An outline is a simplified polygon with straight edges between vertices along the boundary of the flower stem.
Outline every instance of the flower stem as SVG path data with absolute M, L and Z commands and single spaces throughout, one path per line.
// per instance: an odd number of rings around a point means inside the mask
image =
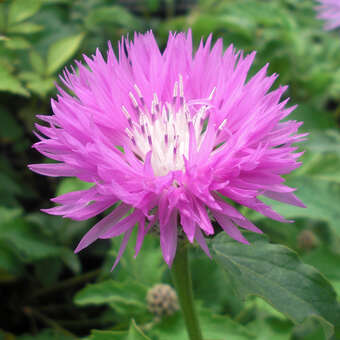
M 188 334 L 190 340 L 203 340 L 203 338 L 194 306 L 191 275 L 189 268 L 188 259 L 188 252 L 186 246 L 182 246 L 182 247 L 178 249 L 171 269 L 172 274 L 172 278 L 177 291 L 179 301 L 184 318 Z

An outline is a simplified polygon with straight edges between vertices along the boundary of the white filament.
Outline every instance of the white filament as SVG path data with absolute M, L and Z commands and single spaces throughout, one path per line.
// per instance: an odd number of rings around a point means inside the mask
M 122 105 L 122 110 L 130 126 L 125 130 L 131 141 L 131 148 L 138 158 L 144 161 L 148 152 L 152 151 L 151 158 L 151 163 L 155 176 L 161 176 L 165 175 L 171 171 L 180 170 L 184 170 L 184 157 L 189 158 L 190 127 L 192 122 L 197 147 L 199 147 L 204 137 L 202 131 L 204 122 L 207 117 L 208 106 L 204 105 L 194 112 L 190 112 L 190 108 L 184 98 L 183 80 L 180 75 L 179 82 L 175 81 L 173 92 L 173 102 L 160 102 L 156 93 L 154 94 L 150 110 L 144 106 L 144 100 L 141 92 L 136 84 L 134 88 L 138 96 L 141 105 L 139 105 L 134 95 L 130 91 L 129 95 L 133 106 L 137 111 L 139 116 L 137 121 L 132 121 L 131 116 L 126 108 Z M 213 95 L 214 90 L 210 96 Z

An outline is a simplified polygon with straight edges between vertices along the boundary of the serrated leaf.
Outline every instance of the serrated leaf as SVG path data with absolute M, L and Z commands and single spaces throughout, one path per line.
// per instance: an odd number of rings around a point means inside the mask
M 322 323 L 326 335 L 329 339 L 334 330 L 333 325 L 338 325 L 340 321 L 340 307 L 336 299 L 336 293 L 328 281 L 314 268 L 301 262 L 296 253 L 286 247 L 275 244 L 270 244 L 264 236 L 246 232 L 246 237 L 251 245 L 245 245 L 235 241 L 223 234 L 218 235 L 213 241 L 213 256 L 229 275 L 235 290 L 240 296 L 255 295 L 260 296 L 294 322 L 300 324 L 309 318 L 318 318 Z
M 25 23 L 20 23 L 9 27 L 8 30 L 9 33 L 18 34 L 33 34 L 39 32 L 44 29 L 44 27 L 40 25 L 29 22 L 23 22 Z
M 84 37 L 84 34 L 78 34 L 66 37 L 65 37 L 55 42 L 49 47 L 47 57 L 47 74 L 50 75 L 59 69 L 67 60 L 73 56 L 78 49 Z
M 24 88 L 21 84 L 19 80 L 12 75 L 9 71 L 0 65 L 0 91 L 5 91 L 10 92 L 14 94 L 17 94 L 25 96 L 29 96 L 29 94 Z
M 198 309 L 198 317 L 204 339 L 215 340 L 222 340 L 226 339 L 226 333 L 228 340 L 250 340 L 255 338 L 245 327 L 237 323 L 226 316 L 216 315 L 205 309 Z M 187 340 L 188 337 L 182 314 L 178 312 L 172 316 L 164 317 L 160 323 L 156 324 L 152 330 L 152 334 L 157 335 L 159 340 Z
M 8 24 L 11 25 L 22 21 L 34 15 L 39 9 L 43 1 L 39 0 L 13 0 L 10 5 L 9 9 L 8 20 Z

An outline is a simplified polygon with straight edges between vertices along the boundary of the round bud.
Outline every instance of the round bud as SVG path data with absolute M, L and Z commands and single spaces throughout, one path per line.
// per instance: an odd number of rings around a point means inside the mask
M 318 239 L 317 237 L 311 230 L 305 229 L 298 235 L 298 244 L 299 248 L 305 251 L 309 251 L 317 247 L 318 243 Z
M 154 314 L 158 317 L 161 317 L 165 315 L 171 315 L 179 309 L 177 295 L 174 289 L 170 286 L 166 284 L 156 284 L 148 291 L 146 299 L 149 311 Z

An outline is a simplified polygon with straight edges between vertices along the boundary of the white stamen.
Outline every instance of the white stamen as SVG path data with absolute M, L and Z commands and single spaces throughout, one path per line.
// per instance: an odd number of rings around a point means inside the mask
M 144 99 L 140 89 L 139 88 L 135 83 L 134 87 L 137 93 L 139 98 L 142 105 L 144 105 Z
M 129 91 L 129 96 L 131 100 L 131 104 L 138 113 L 138 119 L 132 118 L 125 106 L 122 106 L 122 110 L 130 126 L 125 130 L 127 135 L 131 141 L 131 149 L 138 159 L 143 162 L 147 154 L 151 151 L 151 165 L 156 176 L 162 176 L 172 171 L 185 169 L 184 158 L 188 158 L 189 152 L 190 134 L 193 133 L 196 140 L 197 149 L 198 149 L 206 136 L 201 132 L 205 125 L 204 123 L 209 117 L 209 108 L 211 107 L 206 99 L 198 99 L 194 105 L 185 101 L 183 78 L 180 74 L 179 79 L 174 84 L 172 102 L 160 102 L 156 93 L 154 93 L 151 103 L 147 105 L 145 104 L 142 93 L 138 86 L 134 84 L 135 94 Z M 226 123 L 224 120 L 216 130 L 221 131 Z M 215 87 L 210 95 L 211 98 L 215 90 Z
M 129 92 L 129 96 L 134 107 L 136 110 L 138 107 L 138 103 L 135 97 L 131 91 Z
M 174 104 L 178 95 L 178 82 L 176 81 L 174 85 L 173 94 L 173 102 Z
M 131 116 L 130 115 L 128 111 L 124 105 L 123 104 L 121 108 L 122 110 L 122 111 L 124 114 L 129 124 L 130 128 L 132 128 L 133 127 L 132 122 Z
M 227 122 L 227 119 L 224 119 L 221 124 L 220 124 L 218 128 L 218 133 L 217 131 L 218 135 L 223 129 Z
M 212 99 L 214 94 L 216 90 L 216 87 L 214 87 L 210 94 L 208 98 L 208 100 L 211 100 Z

